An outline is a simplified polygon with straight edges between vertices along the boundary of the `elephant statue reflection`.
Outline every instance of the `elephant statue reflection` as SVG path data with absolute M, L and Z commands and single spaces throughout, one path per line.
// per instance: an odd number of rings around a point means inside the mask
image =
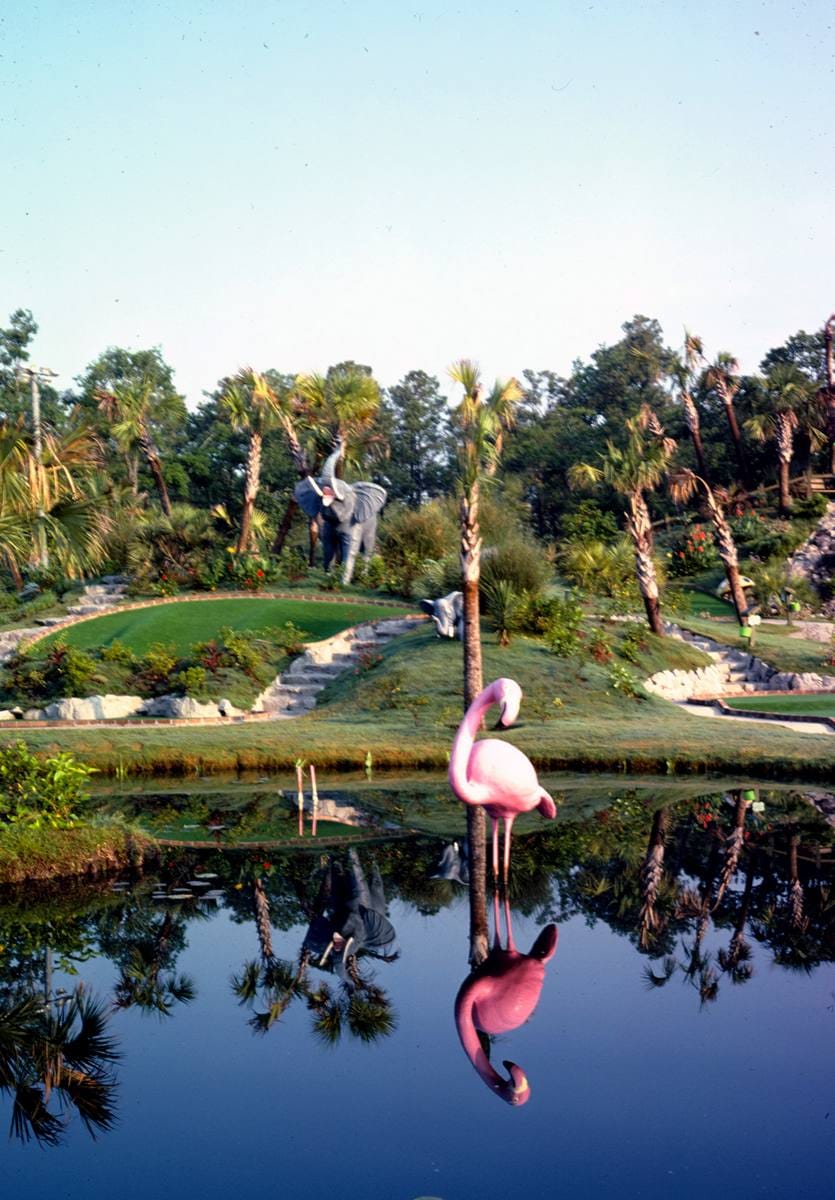
M 558 936 L 557 926 L 550 924 L 541 930 L 528 954 L 519 953 L 514 944 L 508 901 L 504 903 L 507 932 L 507 948 L 500 947 L 498 894 L 494 893 L 495 936 L 493 945 L 486 959 L 462 984 L 455 1001 L 455 1022 L 461 1044 L 477 1072 L 491 1090 L 507 1103 L 516 1106 L 526 1103 L 530 1097 L 530 1086 L 523 1070 L 515 1063 L 505 1060 L 503 1064 L 509 1076 L 506 1080 L 490 1063 L 490 1038 L 517 1028 L 531 1017 L 538 1003 L 545 976 L 545 967 L 556 951 Z
M 362 866 L 357 851 L 352 847 L 348 852 L 348 871 L 335 857 L 329 859 L 315 908 L 304 943 L 304 949 L 323 969 L 334 952 L 337 970 L 343 972 L 350 960 L 363 954 L 389 962 L 398 956 L 387 952 L 397 935 L 387 916 L 383 883 L 378 866 L 373 863 L 369 879 Z
M 324 566 L 327 571 L 340 548 L 343 568 L 342 583 L 349 584 L 353 575 L 357 556 L 361 550 L 367 561 L 373 553 L 376 539 L 377 517 L 386 500 L 387 492 L 381 487 L 365 480 L 350 485 L 336 475 L 337 465 L 344 452 L 344 443 L 340 440 L 324 464 L 318 480 L 309 475 L 297 483 L 293 493 L 297 502 L 309 519 L 321 518 Z

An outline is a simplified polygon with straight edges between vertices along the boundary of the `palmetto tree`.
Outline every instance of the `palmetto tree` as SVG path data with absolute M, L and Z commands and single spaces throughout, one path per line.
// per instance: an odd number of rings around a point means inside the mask
M 835 353 L 833 349 L 833 334 L 835 334 L 835 313 L 828 318 L 824 328 L 825 366 L 827 383 L 826 388 L 827 430 L 830 444 L 829 463 L 830 472 L 835 474 Z
M 175 923 L 171 913 L 166 911 L 161 920 L 151 919 L 148 923 L 143 936 L 135 940 L 114 987 L 114 1007 L 124 1009 L 137 1007 L 144 1013 L 154 1013 L 161 1017 L 170 1015 L 175 1004 L 188 1004 L 196 997 L 196 989 L 192 979 L 167 968 L 171 960 L 170 945 Z
M 675 360 L 673 367 L 673 378 L 678 387 L 678 392 L 686 424 L 692 440 L 697 463 L 697 469 L 701 477 L 708 480 L 708 470 L 701 436 L 700 419 L 698 409 L 693 398 L 693 392 L 696 380 L 697 370 L 704 360 L 702 339 L 686 330 L 683 355 Z
M 729 428 L 734 447 L 740 474 L 739 483 L 746 488 L 749 484 L 749 471 L 743 443 L 734 405 L 734 400 L 739 390 L 740 385 L 738 361 L 728 352 L 720 352 L 713 363 L 705 371 L 705 385 L 716 394 L 724 405 Z
M 114 1120 L 112 1063 L 119 1057 L 114 1040 L 107 1035 L 105 1007 L 80 989 L 61 1003 L 43 1004 L 43 997 L 29 995 L 0 1007 L 0 1090 L 13 1098 L 11 1133 L 24 1142 L 33 1137 L 43 1146 L 55 1146 L 61 1143 L 65 1122 L 60 1113 L 75 1110 L 91 1134 L 112 1128 Z
M 156 382 L 149 377 L 136 379 L 125 379 L 113 391 L 101 390 L 97 393 L 99 409 L 110 423 L 112 435 L 123 452 L 128 453 L 135 448 L 143 456 L 154 479 L 163 511 L 166 515 L 171 516 L 171 504 L 158 451 L 155 445 L 151 432 L 152 415 L 158 400 Z
M 795 432 L 801 424 L 807 429 L 813 448 L 819 448 L 823 443 L 823 435 L 815 422 L 813 385 L 795 365 L 782 363 L 775 366 L 760 384 L 763 408 L 746 422 L 746 429 L 759 441 L 775 441 L 778 459 L 779 508 L 782 515 L 788 516 L 792 506 L 789 484 Z
M 109 528 L 109 516 L 91 494 L 91 485 L 101 464 L 99 444 L 86 428 L 76 428 L 60 436 L 50 433 L 45 434 L 40 459 L 35 456 L 29 437 L 22 425 L 0 424 L 0 553 L 19 586 L 22 570 L 29 564 L 44 564 L 51 560 L 70 577 L 79 577 L 98 565 L 105 555 L 105 538 Z
M 260 485 L 261 462 L 264 436 L 279 424 L 283 400 L 264 375 L 247 368 L 228 381 L 219 402 L 227 414 L 233 429 L 247 431 L 248 444 L 244 478 L 243 502 L 237 552 L 244 553 L 250 548 L 254 508 Z
M 663 635 L 657 574 L 653 557 L 652 525 L 644 493 L 657 487 L 664 476 L 676 442 L 664 436 L 653 415 L 646 409 L 638 417 L 627 422 L 627 438 L 625 446 L 620 447 L 609 441 L 597 464 L 575 463 L 569 471 L 569 482 L 572 487 L 591 488 L 606 484 L 626 501 L 625 521 L 627 531 L 633 542 L 637 578 L 650 629 L 658 635 Z
M 714 492 L 705 480 L 688 469 L 680 469 L 670 476 L 670 493 L 676 503 L 686 503 L 697 489 L 701 489 L 716 532 L 717 549 L 722 560 L 738 620 L 743 625 L 748 624 L 747 610 L 748 606 L 741 580 L 737 548 L 720 500 L 718 492 Z
M 483 688 L 479 601 L 479 588 L 481 569 L 481 540 L 479 526 L 480 489 L 485 481 L 493 477 L 497 469 L 506 432 L 512 427 L 515 408 L 523 394 L 517 381 L 496 382 L 488 395 L 484 395 L 478 365 L 464 358 L 450 367 L 449 376 L 463 388 L 463 396 L 452 422 L 459 432 L 460 546 L 463 604 L 464 705 L 465 711 Z M 467 805 L 470 882 L 471 961 L 475 966 L 486 958 L 488 950 L 488 930 L 486 909 L 485 840 L 485 817 L 481 806 Z

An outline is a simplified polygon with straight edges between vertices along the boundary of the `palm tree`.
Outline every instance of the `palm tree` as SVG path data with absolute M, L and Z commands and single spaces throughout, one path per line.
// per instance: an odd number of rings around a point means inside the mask
M 824 327 L 825 362 L 827 383 L 826 387 L 827 423 L 828 434 L 830 442 L 830 473 L 835 474 L 835 355 L 833 351 L 833 334 L 835 330 L 835 314 L 831 314 Z
M 464 394 L 453 420 L 460 432 L 459 453 L 460 483 L 460 543 L 463 601 L 464 711 L 483 689 L 482 658 L 480 632 L 479 591 L 481 564 L 481 540 L 479 526 L 479 502 L 482 483 L 494 476 L 499 462 L 505 433 L 512 426 L 514 410 L 523 393 L 517 381 L 496 382 L 488 396 L 484 398 L 478 365 L 466 358 L 454 364 L 449 371 L 451 378 L 463 388 Z M 485 820 L 481 806 L 467 805 L 470 887 L 471 963 L 475 966 L 486 958 L 488 950 L 488 929 L 485 898 L 486 894 Z
M 739 483 L 748 488 L 750 481 L 747 461 L 734 405 L 734 401 L 740 386 L 738 361 L 728 352 L 720 352 L 705 373 L 705 383 L 719 398 L 724 405 L 729 428 L 735 451 L 740 474 Z
M 263 442 L 265 435 L 278 424 L 281 405 L 278 395 L 264 375 L 247 368 L 228 381 L 219 401 L 228 414 L 233 429 L 247 431 L 249 436 L 245 471 L 241 523 L 236 552 L 243 554 L 250 549 L 254 508 L 260 486 L 260 477 Z
M 716 532 L 718 552 L 722 560 L 738 620 L 741 625 L 748 624 L 747 610 L 748 606 L 741 580 L 737 550 L 730 527 L 717 494 L 711 489 L 706 480 L 686 468 L 676 471 L 670 478 L 670 494 L 677 504 L 686 503 L 697 489 L 701 488 Z
M 280 409 L 279 418 L 287 438 L 290 452 L 300 478 L 313 473 L 340 438 L 346 449 L 336 472 L 341 473 L 345 461 L 356 463 L 360 451 L 368 448 L 377 440 L 371 432 L 381 401 L 380 388 L 367 369 L 363 369 L 350 362 L 331 368 L 325 376 L 316 373 L 297 376 Z M 275 553 L 281 552 L 297 503 L 291 498 L 273 547 Z M 319 524 L 314 518 L 309 525 L 310 548 L 309 557 L 310 566 L 314 565 Z M 303 431 L 313 440 L 306 453 L 302 448 L 300 436 Z
M 56 1097 L 61 1108 L 73 1107 L 91 1134 L 112 1128 L 114 1120 L 112 1065 L 118 1057 L 115 1041 L 106 1034 L 106 1016 L 104 1006 L 79 988 L 73 995 L 44 1005 L 43 996 L 27 995 L 0 1008 L 0 1090 L 11 1095 L 13 1103 L 11 1133 L 23 1142 L 33 1137 L 43 1146 L 60 1145 L 65 1123 L 48 1105 Z
M 106 552 L 106 536 L 110 525 L 109 516 L 90 491 L 101 463 L 99 444 L 87 428 L 77 427 L 60 436 L 48 432 L 44 437 L 40 459 L 35 456 L 29 437 L 22 424 L 11 425 L 0 422 L 0 551 L 18 587 L 22 585 L 22 569 L 31 564 L 47 565 L 50 559 L 71 578 L 82 576 L 101 562 Z
M 708 470 L 701 436 L 700 417 L 693 396 L 697 368 L 704 360 L 702 339 L 685 330 L 685 337 L 683 358 L 676 358 L 673 368 L 673 374 L 678 387 L 686 425 L 691 435 L 699 473 L 704 479 L 708 479 Z
M 144 457 L 154 479 L 163 511 L 167 516 L 171 516 L 171 504 L 158 451 L 154 443 L 150 429 L 153 408 L 157 400 L 157 388 L 153 379 L 147 377 L 139 379 L 126 379 L 113 391 L 100 390 L 97 394 L 99 408 L 111 425 L 111 431 L 120 449 L 126 454 L 136 447 Z
M 640 939 L 642 948 L 648 946 L 660 927 L 661 923 L 656 906 L 664 869 L 665 840 L 668 822 L 668 813 L 666 808 L 658 808 L 654 815 L 646 855 L 642 864 L 640 875 L 642 904 L 640 912 Z
M 759 441 L 776 441 L 778 465 L 779 507 L 781 515 L 789 516 L 792 506 L 789 484 L 795 432 L 802 423 L 806 427 L 814 450 L 822 444 L 823 435 L 816 425 L 812 411 L 813 389 L 807 377 L 794 365 L 782 363 L 773 368 L 760 384 L 765 408 L 746 421 L 746 428 Z
M 114 1007 L 122 1009 L 137 1007 L 144 1013 L 155 1013 L 161 1017 L 170 1015 L 174 1004 L 188 1004 L 196 997 L 196 989 L 192 980 L 184 974 L 178 975 L 172 970 L 165 971 L 171 960 L 170 943 L 176 926 L 171 912 L 166 911 L 161 921 L 151 918 L 140 937 L 130 947 L 127 960 L 122 963 L 120 973 L 114 988 Z
M 578 462 L 569 469 L 569 486 L 581 488 L 606 484 L 626 500 L 626 528 L 633 542 L 637 578 L 649 625 L 653 633 L 663 637 L 663 626 L 660 613 L 659 590 L 653 552 L 652 525 L 644 493 L 657 487 L 663 477 L 675 446 L 674 440 L 666 437 L 649 409 L 643 409 L 638 418 L 627 421 L 627 443 L 622 449 L 609 440 L 605 452 L 599 455 L 599 465 Z M 643 434 L 648 429 L 653 436 L 648 440 Z

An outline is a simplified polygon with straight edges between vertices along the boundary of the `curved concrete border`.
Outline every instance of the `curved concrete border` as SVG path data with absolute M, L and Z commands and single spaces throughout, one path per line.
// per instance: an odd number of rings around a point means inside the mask
M 117 604 L 111 607 L 103 608 L 101 612 L 69 617 L 59 624 L 44 627 L 33 636 L 21 640 L 19 648 L 29 647 L 61 630 L 119 612 L 128 612 L 170 604 L 207 602 L 230 599 L 260 599 L 297 600 L 318 603 L 366 604 L 377 607 L 399 607 L 398 602 L 332 594 L 259 591 L 220 591 L 203 594 L 198 593 L 179 596 L 161 597 L 145 601 Z M 403 603 L 404 615 L 409 615 L 409 606 Z

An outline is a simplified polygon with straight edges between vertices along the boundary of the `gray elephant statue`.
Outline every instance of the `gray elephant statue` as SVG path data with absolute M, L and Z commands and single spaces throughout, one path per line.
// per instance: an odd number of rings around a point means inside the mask
M 350 485 L 336 476 L 336 467 L 345 449 L 341 440 L 323 465 L 318 481 L 311 476 L 301 479 L 294 489 L 295 500 L 310 519 L 321 518 L 324 567 L 328 569 L 336 554 L 337 548 L 341 549 L 344 585 L 351 582 L 357 556 L 361 550 L 367 561 L 375 550 L 377 516 L 385 503 L 387 494 L 382 487 L 364 480 Z
M 455 591 L 435 600 L 423 599 L 420 602 L 421 609 L 432 617 L 435 623 L 438 637 L 463 639 L 463 619 L 464 615 L 463 600 L 463 592 Z

